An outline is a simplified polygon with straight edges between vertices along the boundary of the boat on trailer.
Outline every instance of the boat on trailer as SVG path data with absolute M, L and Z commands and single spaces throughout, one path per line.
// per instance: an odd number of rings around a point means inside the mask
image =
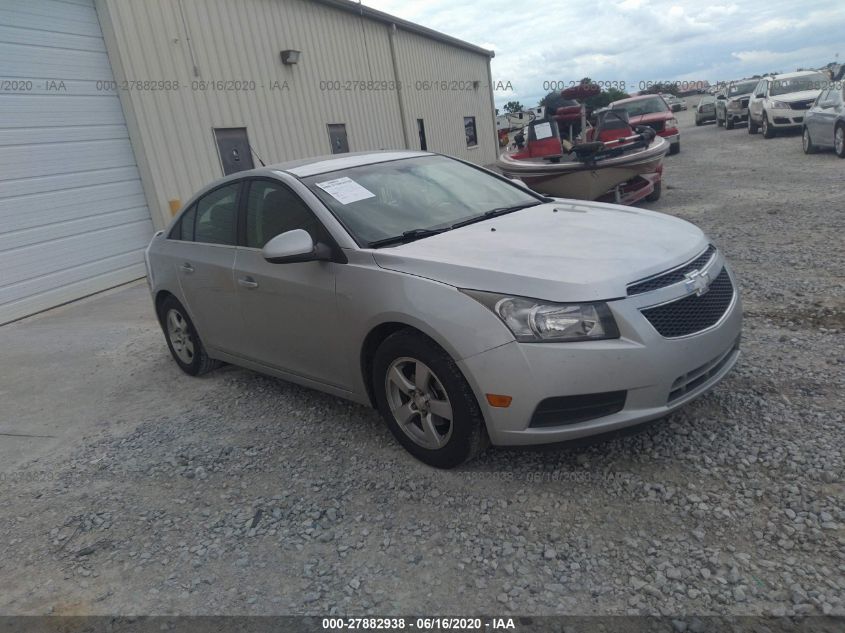
M 663 159 L 669 150 L 669 143 L 647 127 L 631 128 L 624 110 L 606 110 L 599 113 L 596 126 L 584 130 L 578 143 L 560 137 L 557 121 L 553 119 L 532 123 L 528 129 L 527 146 L 522 149 L 501 154 L 495 164 L 508 177 L 518 179 L 533 190 L 550 196 L 588 200 L 600 200 L 625 204 L 632 204 L 643 199 L 657 200 L 661 192 Z

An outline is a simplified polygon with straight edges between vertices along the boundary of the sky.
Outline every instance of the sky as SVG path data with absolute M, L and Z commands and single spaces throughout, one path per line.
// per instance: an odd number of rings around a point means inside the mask
M 648 82 L 708 80 L 712 83 L 772 72 L 819 67 L 833 61 L 845 62 L 845 0 L 806 0 L 802 2 L 775 0 L 598 0 L 591 2 L 567 0 L 543 0 L 535 2 L 515 2 L 511 0 L 363 0 L 366 5 L 495 51 L 492 69 L 497 109 L 514 99 L 531 108 L 560 81 L 564 86 L 586 77 L 605 82 L 625 82 L 628 92 L 636 92 Z

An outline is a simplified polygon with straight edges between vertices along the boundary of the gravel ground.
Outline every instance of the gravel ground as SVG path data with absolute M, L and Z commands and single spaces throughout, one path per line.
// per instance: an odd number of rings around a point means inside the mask
M 727 253 L 739 277 L 747 312 L 742 361 L 716 390 L 668 418 L 616 439 L 538 449 L 494 449 L 462 469 L 440 473 L 415 461 L 398 446 L 372 410 L 230 366 L 198 380 L 182 375 L 170 359 L 141 285 L 0 329 L 4 363 L 0 368 L 1 432 L 48 428 L 50 438 L 0 437 L 6 455 L 0 472 L 0 614 L 355 614 L 374 613 L 467 614 L 845 614 L 845 496 L 842 441 L 845 373 L 845 250 L 842 243 L 845 163 L 829 153 L 804 157 L 797 134 L 768 140 L 710 126 L 696 128 L 690 111 L 682 113 L 682 154 L 667 158 L 665 196 L 651 207 L 699 223 Z

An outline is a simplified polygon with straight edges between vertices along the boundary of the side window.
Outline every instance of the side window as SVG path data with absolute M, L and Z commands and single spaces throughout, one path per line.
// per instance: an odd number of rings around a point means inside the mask
M 823 104 L 830 99 L 831 91 L 828 89 L 822 91 L 818 96 L 814 104 L 815 105 Z
M 296 229 L 306 230 L 315 242 L 324 241 L 322 225 L 303 201 L 294 193 L 282 184 L 266 180 L 255 180 L 250 183 L 246 209 L 246 246 L 252 248 L 262 248 L 271 239 L 282 233 Z
M 185 241 L 193 241 L 194 228 L 196 209 L 196 204 L 183 213 L 180 219 L 173 227 L 169 235 L 169 239 Z
M 237 182 L 232 184 L 216 189 L 199 200 L 196 205 L 194 235 L 194 241 L 213 244 L 235 245 L 237 241 L 237 235 L 236 226 L 238 193 L 241 183 Z

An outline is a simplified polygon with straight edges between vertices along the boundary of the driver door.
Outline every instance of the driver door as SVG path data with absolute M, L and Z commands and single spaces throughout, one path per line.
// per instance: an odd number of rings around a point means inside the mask
M 244 240 L 236 255 L 235 276 L 242 318 L 248 342 L 247 355 L 250 359 L 267 366 L 347 390 L 351 383 L 349 368 L 338 353 L 343 339 L 334 288 L 338 263 L 327 261 L 274 264 L 263 259 L 261 250 L 268 240 L 293 229 L 305 229 L 316 242 L 327 243 L 327 231 L 300 197 L 279 181 L 268 179 L 254 179 L 247 184 L 246 201 L 243 206 Z

